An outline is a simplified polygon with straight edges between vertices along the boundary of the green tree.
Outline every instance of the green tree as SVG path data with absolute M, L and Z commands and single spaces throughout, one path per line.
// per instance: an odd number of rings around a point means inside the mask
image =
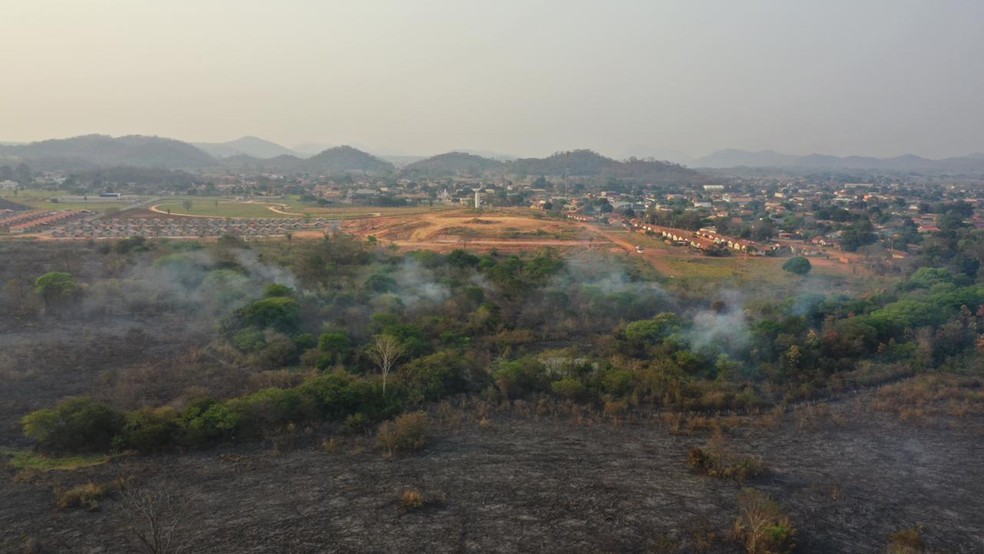
M 87 397 L 74 397 L 62 401 L 54 409 L 44 409 L 32 412 L 21 420 L 24 435 L 36 441 L 37 445 L 44 449 L 67 451 L 99 451 L 108 450 L 112 445 L 114 438 L 123 431 L 124 423 L 123 415 L 106 405 Z
M 35 279 L 35 291 L 42 299 L 46 310 L 70 300 L 78 294 L 80 288 L 74 277 L 70 273 L 64 272 L 49 272 Z
M 812 268 L 810 261 L 806 258 L 801 256 L 796 256 L 788 260 L 783 264 L 782 269 L 793 274 L 802 276 L 808 274 Z

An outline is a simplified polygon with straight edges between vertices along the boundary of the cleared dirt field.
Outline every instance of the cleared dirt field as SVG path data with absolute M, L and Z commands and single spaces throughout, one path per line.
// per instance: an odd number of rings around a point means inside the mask
M 426 249 L 440 251 L 447 251 L 459 248 L 482 250 L 496 249 L 503 250 L 531 249 L 548 246 L 556 248 L 592 246 L 596 242 L 603 243 L 596 232 L 566 220 L 531 217 L 528 211 L 511 211 L 479 212 L 472 210 L 449 210 L 408 216 L 388 214 L 346 221 L 343 225 L 343 230 L 361 236 L 374 236 L 385 244 L 393 244 L 402 249 Z

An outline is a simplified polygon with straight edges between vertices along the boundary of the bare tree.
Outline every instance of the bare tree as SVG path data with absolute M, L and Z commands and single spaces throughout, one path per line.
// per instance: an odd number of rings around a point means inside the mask
M 392 335 L 384 334 L 376 336 L 374 341 L 369 347 L 367 352 L 370 357 L 379 368 L 383 377 L 383 394 L 385 395 L 387 376 L 395 363 L 406 351 L 405 345 Z
M 126 490 L 123 504 L 128 523 L 128 529 L 137 540 L 142 550 L 151 554 L 170 554 L 190 551 L 192 538 L 188 533 L 187 527 L 190 522 L 190 500 L 176 494 L 170 484 L 162 482 L 146 488 Z

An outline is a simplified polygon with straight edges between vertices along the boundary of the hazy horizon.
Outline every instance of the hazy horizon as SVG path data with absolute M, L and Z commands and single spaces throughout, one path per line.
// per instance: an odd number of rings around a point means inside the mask
M 4 7 L 10 24 L 0 36 L 0 47 L 13 53 L 0 80 L 0 141 L 26 142 L 96 133 L 156 135 L 191 142 L 226 142 L 249 134 L 295 149 L 304 143 L 356 146 L 386 155 L 428 155 L 462 148 L 521 156 L 543 156 L 562 149 L 591 148 L 611 157 L 656 156 L 674 151 L 696 158 L 721 149 L 890 157 L 905 154 L 942 158 L 984 151 L 984 111 L 977 106 L 984 83 L 983 3 L 911 1 L 828 2 L 812 6 L 777 1 L 674 3 L 630 1 L 616 3 L 527 1 L 486 3 L 377 1 L 356 4 L 294 0 L 272 4 L 223 0 L 155 2 L 49 0 L 15 1 Z

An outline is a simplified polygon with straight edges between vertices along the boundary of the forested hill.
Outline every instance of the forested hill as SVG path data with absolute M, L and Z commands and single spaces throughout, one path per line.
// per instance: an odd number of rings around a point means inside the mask
M 66 139 L 54 139 L 26 144 L 0 147 L 0 159 L 23 161 L 35 169 L 52 170 L 65 170 L 112 166 L 151 167 L 177 169 L 196 169 L 215 165 L 215 160 L 206 153 L 187 143 L 175 140 L 152 136 L 131 135 L 115 138 L 104 135 L 87 135 Z
M 395 168 L 392 164 L 372 155 L 349 146 L 338 146 L 323 151 L 305 161 L 304 165 L 309 168 L 315 170 L 335 172 L 359 171 L 368 173 L 383 174 L 392 172 Z
M 296 152 L 278 144 L 261 138 L 250 136 L 246 136 L 235 140 L 219 143 L 194 143 L 195 146 L 213 156 L 223 158 L 242 155 L 263 159 L 268 159 L 283 155 L 296 156 Z
M 542 175 L 547 176 L 565 176 L 588 178 L 612 178 L 629 181 L 645 181 L 649 182 L 698 180 L 702 177 L 695 171 L 679 165 L 655 160 L 631 158 L 625 161 L 620 161 L 609 158 L 590 150 L 583 149 L 566 152 L 559 152 L 545 158 L 526 158 L 517 160 L 511 163 L 511 171 L 520 176 Z
M 443 177 L 459 175 L 466 176 L 480 176 L 488 172 L 495 172 L 500 171 L 507 165 L 500 161 L 472 154 L 460 152 L 449 152 L 414 162 L 404 167 L 401 173 L 408 176 Z

